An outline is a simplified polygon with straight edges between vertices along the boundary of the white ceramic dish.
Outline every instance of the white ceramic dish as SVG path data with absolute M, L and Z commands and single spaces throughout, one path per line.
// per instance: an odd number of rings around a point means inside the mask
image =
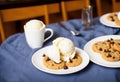
M 111 27 L 116 28 L 120 28 L 120 26 L 116 25 L 114 22 L 107 20 L 107 16 L 111 13 L 109 13 L 102 15 L 100 18 L 100 22 L 105 25 Z
M 85 68 L 89 63 L 89 57 L 87 53 L 81 49 L 79 48 L 75 48 L 78 54 L 79 52 L 80 54 L 80 55 L 82 58 L 82 62 L 79 66 L 73 67 L 69 67 L 68 69 L 54 70 L 49 69 L 44 66 L 43 61 L 43 55 L 47 50 L 47 48 L 51 47 L 49 46 L 47 47 L 45 47 L 35 52 L 32 57 L 32 62 L 34 66 L 38 69 L 47 73 L 54 74 L 62 75 L 63 74 L 69 74 L 77 72 Z
M 93 51 L 92 49 L 92 45 L 97 42 L 100 41 L 102 41 L 113 38 L 114 39 L 120 39 L 120 35 L 107 35 L 105 36 L 98 37 L 94 39 L 93 39 L 90 41 L 84 46 L 84 50 L 88 53 L 91 61 L 99 65 L 107 67 L 111 67 L 115 68 L 120 67 L 120 61 L 116 62 L 110 62 L 103 59 L 100 54 Z

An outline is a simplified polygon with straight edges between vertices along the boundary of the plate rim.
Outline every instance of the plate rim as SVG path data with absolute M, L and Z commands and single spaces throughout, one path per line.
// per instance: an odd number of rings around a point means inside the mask
M 94 54 L 94 56 L 97 55 L 99 55 L 100 58 L 102 58 L 99 53 L 98 53 L 94 52 L 94 51 L 91 49 L 92 47 L 92 44 L 95 44 L 92 42 L 97 42 L 97 40 L 102 41 L 104 40 L 102 39 L 106 40 L 111 38 L 115 39 L 113 38 L 118 38 L 118 36 L 120 40 L 120 35 L 103 35 L 105 36 L 100 36 L 93 39 L 87 42 L 84 47 L 84 50 L 88 53 L 90 60 L 91 61 L 96 64 L 101 66 L 113 68 L 120 68 L 120 65 L 118 66 L 114 65 L 116 62 L 110 62 L 103 59 L 101 60 L 105 61 L 105 64 L 104 63 L 100 63 L 102 62 L 98 60 L 96 62 L 96 59 L 91 55 L 90 54 L 91 51 L 95 53 L 92 53 L 91 54 Z M 87 47 L 91 48 L 89 49 L 90 50 L 89 53 L 86 49 Z M 107 63 L 111 64 L 113 65 L 112 66 L 106 64 Z M 119 63 L 120 63 L 120 61 L 118 61 Z M 114 64 L 112 64 L 112 63 L 113 63 Z
M 108 21 L 107 22 L 112 23 L 114 24 L 108 24 L 106 23 L 105 19 L 106 21 L 106 16 L 107 16 L 111 13 L 107 13 L 103 15 L 102 15 L 99 20 L 103 25 L 114 28 L 120 28 L 120 26 L 116 25 L 112 22 Z M 116 11 L 115 13 L 117 13 Z
M 35 62 L 34 62 L 34 56 L 36 56 L 38 52 L 38 53 L 44 49 L 48 47 L 49 47 L 49 46 L 42 48 L 36 51 L 36 52 L 32 55 L 31 60 L 34 67 L 37 68 L 39 70 L 50 74 L 56 74 L 56 75 L 65 75 L 65 74 L 71 74 L 82 70 L 87 67 L 87 65 L 89 64 L 90 61 L 89 56 L 85 51 L 77 47 L 75 47 L 75 49 L 80 51 L 77 51 L 78 52 L 82 51 L 82 53 L 84 53 L 85 55 L 81 56 L 83 60 L 83 56 L 84 56 L 84 61 L 82 60 L 83 61 L 82 64 L 80 64 L 79 66 L 76 66 L 76 67 L 69 67 L 69 69 L 65 70 L 64 69 L 60 69 L 60 70 L 52 70 L 45 67 L 45 68 L 43 67 L 43 70 L 42 67 L 40 69 L 39 66 L 35 65 Z M 80 66 L 83 65 L 83 67 L 81 67 L 81 69 L 78 69 Z M 73 72 L 69 72 L 74 69 L 74 71 Z M 59 71 L 58 73 L 57 71 Z M 85 59 L 85 58 L 87 58 Z M 48 69 L 46 70 L 46 69 Z M 50 45 L 51 46 L 51 45 Z M 42 53 L 41 53 L 42 54 Z M 81 54 L 80 55 L 81 55 Z M 42 57 L 42 56 L 41 56 Z M 42 65 L 41 65 L 42 66 Z M 69 70 L 70 70 L 70 71 Z M 64 73 L 65 72 L 65 73 Z

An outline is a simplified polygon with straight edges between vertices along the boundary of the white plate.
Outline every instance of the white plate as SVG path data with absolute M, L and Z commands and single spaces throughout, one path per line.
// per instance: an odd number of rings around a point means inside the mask
M 43 63 L 42 58 L 43 60 L 43 55 L 47 50 L 47 48 L 51 47 L 49 46 L 44 48 L 43 48 L 34 53 L 32 57 L 32 62 L 35 67 L 40 70 L 48 73 L 61 75 L 62 74 L 68 74 L 73 73 L 79 71 L 83 69 L 88 65 L 89 61 L 89 57 L 87 53 L 81 49 L 77 48 L 75 48 L 78 54 L 79 52 L 82 58 L 82 63 L 78 66 L 74 67 L 70 67 L 67 69 L 53 70 L 46 68 Z
M 107 20 L 107 16 L 111 13 L 106 13 L 108 14 L 104 14 L 104 15 L 100 17 L 100 22 L 105 25 L 111 27 L 116 28 L 120 28 L 120 26 L 116 25 L 114 22 Z
M 113 68 L 117 67 L 115 68 L 120 67 L 120 61 L 114 62 L 110 62 L 103 59 L 100 54 L 93 51 L 92 49 L 92 45 L 97 42 L 100 41 L 102 41 L 113 38 L 114 39 L 120 39 L 120 35 L 107 35 L 105 36 L 98 37 L 94 39 L 93 39 L 90 41 L 84 46 L 84 50 L 88 53 L 89 56 L 91 61 L 99 65 L 107 67 L 115 67 Z

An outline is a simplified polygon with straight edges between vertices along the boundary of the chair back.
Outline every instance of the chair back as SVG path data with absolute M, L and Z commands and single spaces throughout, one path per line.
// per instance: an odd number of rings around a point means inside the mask
M 116 0 L 112 0 L 113 12 L 117 12 L 120 11 L 120 1 Z
M 64 21 L 68 20 L 68 12 L 80 10 L 85 7 L 89 5 L 90 4 L 89 0 L 72 0 L 68 1 L 61 1 L 61 6 L 63 18 Z
M 6 37 L 5 33 L 6 35 L 4 28 L 4 24 L 8 22 L 13 22 L 18 21 L 22 20 L 20 21 L 27 19 L 29 19 L 37 17 L 44 16 L 45 22 L 45 24 L 49 24 L 49 14 L 53 14 L 59 12 L 60 12 L 59 5 L 58 3 L 50 3 L 52 4 L 39 5 L 33 6 L 21 7 L 17 8 L 3 9 L 0 10 L 0 32 L 2 40 L 2 43 L 5 39 Z

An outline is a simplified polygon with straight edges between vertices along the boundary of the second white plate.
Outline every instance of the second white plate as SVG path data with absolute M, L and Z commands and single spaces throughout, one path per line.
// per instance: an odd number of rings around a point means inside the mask
M 100 18 L 100 22 L 105 25 L 111 27 L 116 28 L 120 28 L 120 26 L 116 25 L 114 22 L 107 20 L 107 16 L 111 13 L 109 13 L 102 15 Z
M 60 75 L 63 74 L 69 74 L 79 71 L 83 69 L 88 65 L 89 61 L 89 57 L 87 53 L 81 49 L 76 47 L 75 50 L 76 48 L 77 53 L 79 53 L 82 58 L 82 62 L 79 66 L 73 67 L 69 67 L 69 68 L 65 70 L 66 69 L 56 70 L 52 70 L 45 67 L 43 63 L 43 55 L 46 51 L 47 53 L 47 50 L 50 46 L 43 48 L 34 53 L 32 57 L 32 62 L 34 66 L 38 69 L 47 73 L 56 74 Z
M 120 39 L 120 35 L 107 35 L 105 36 L 101 36 L 91 40 L 92 41 L 90 41 L 84 46 L 84 50 L 88 53 L 91 61 L 99 65 L 107 67 L 114 67 L 115 68 L 120 67 L 120 61 L 116 62 L 110 62 L 103 59 L 100 54 L 93 51 L 92 49 L 92 45 L 97 42 L 100 41 L 102 41 L 113 38 L 114 39 Z

